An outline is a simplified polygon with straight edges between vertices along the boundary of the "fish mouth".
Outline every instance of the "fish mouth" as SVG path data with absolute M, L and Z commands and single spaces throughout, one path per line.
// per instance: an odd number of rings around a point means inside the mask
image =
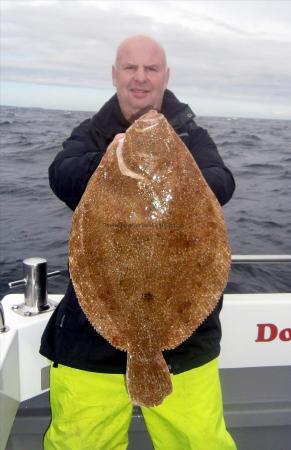
M 130 117 L 130 123 L 133 123 L 137 121 L 139 122 L 144 120 L 147 113 L 154 112 L 156 112 L 158 115 L 158 112 L 153 105 L 147 105 L 146 107 L 142 108 Z
M 136 129 L 136 131 L 144 131 L 158 125 L 158 123 L 162 120 L 163 116 L 163 115 L 158 112 L 158 111 L 154 109 L 150 109 L 149 111 L 144 114 L 138 119 L 138 123 L 146 126 L 140 129 Z

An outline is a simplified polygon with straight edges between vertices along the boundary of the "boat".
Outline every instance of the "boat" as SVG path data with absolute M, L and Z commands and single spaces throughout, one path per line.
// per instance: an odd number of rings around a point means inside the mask
M 224 294 L 224 305 L 221 315 L 223 334 L 221 345 L 220 369 L 226 424 L 237 445 L 238 450 L 291 450 L 291 292 L 280 293 Z M 30 258 L 24 261 L 24 279 L 10 283 L 10 287 L 23 285 L 25 290 L 24 294 L 9 294 L 2 299 L 0 313 L 0 450 L 41 450 L 43 435 L 50 422 L 49 393 L 49 372 L 50 362 L 38 353 L 42 333 L 53 310 L 64 295 L 47 295 L 47 278 L 59 275 L 59 271 L 46 273 L 46 260 L 39 258 Z M 130 429 L 128 450 L 148 450 L 153 448 L 139 408 L 134 407 Z M 291 262 L 291 255 L 232 255 L 232 264 L 285 264 Z

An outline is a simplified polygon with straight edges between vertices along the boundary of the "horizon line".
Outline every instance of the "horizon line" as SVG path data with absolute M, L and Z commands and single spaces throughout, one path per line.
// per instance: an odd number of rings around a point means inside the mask
M 261 120 L 265 120 L 290 121 L 291 117 L 266 117 L 239 115 L 241 114 L 235 115 L 218 115 L 206 114 L 208 115 L 200 114 L 195 114 L 195 117 L 208 118 L 218 118 L 235 120 L 238 119 Z M 61 108 L 57 108 L 38 106 L 31 106 L 13 105 L 1 104 L 0 102 L 0 108 L 5 107 L 11 108 L 34 109 L 38 109 L 51 111 L 74 112 L 85 112 L 95 114 L 98 112 L 98 109 L 94 110 L 86 109 L 77 109 L 71 108 L 67 109 Z M 103 106 L 101 104 L 100 108 Z

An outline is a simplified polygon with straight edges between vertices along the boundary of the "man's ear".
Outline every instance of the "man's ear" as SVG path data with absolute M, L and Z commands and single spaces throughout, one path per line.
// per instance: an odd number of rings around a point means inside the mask
M 113 86 L 117 87 L 116 86 L 117 84 L 116 77 L 116 69 L 114 65 L 112 67 L 112 80 Z

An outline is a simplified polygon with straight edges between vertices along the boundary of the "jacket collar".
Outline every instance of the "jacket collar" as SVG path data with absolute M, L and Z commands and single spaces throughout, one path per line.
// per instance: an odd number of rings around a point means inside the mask
M 92 119 L 91 123 L 93 128 L 109 139 L 112 139 L 118 133 L 124 133 L 130 124 L 122 114 L 116 94 L 109 99 Z M 177 131 L 187 123 L 187 122 L 192 121 L 195 115 L 188 105 L 179 101 L 175 95 L 169 90 L 165 90 L 161 111 L 173 127 Z

